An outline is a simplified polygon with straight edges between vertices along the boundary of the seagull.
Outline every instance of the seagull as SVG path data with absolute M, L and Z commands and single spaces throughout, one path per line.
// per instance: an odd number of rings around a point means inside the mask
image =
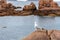
M 36 30 L 40 29 L 37 24 L 37 22 L 33 23 L 36 25 L 34 27 L 35 29 Z
M 46 30 L 43 28 L 38 27 L 38 25 L 36 21 L 35 23 L 35 27 L 34 25 L 35 30 Z

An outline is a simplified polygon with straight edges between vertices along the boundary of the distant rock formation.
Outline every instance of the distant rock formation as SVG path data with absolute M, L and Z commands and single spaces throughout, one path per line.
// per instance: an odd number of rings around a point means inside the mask
M 38 10 L 40 10 L 40 11 L 39 15 L 48 16 L 48 15 L 51 16 L 53 15 L 49 15 L 51 14 L 55 14 L 53 16 L 56 16 L 57 12 L 60 11 L 59 8 L 60 9 L 57 3 L 52 0 L 39 0 L 39 3 Z M 58 9 L 56 9 L 57 7 Z
M 38 6 L 39 9 L 46 8 L 50 8 L 48 7 L 53 8 L 59 7 L 57 6 L 59 5 L 55 2 L 52 1 L 54 0 L 39 0 L 39 8 Z
M 25 11 L 33 11 L 37 9 L 34 3 L 32 1 L 30 5 L 25 5 L 23 9 Z
M 6 0 L 2 0 L 0 1 L 0 16 L 9 16 L 12 15 L 12 16 L 14 15 L 17 16 L 18 15 L 21 13 L 19 12 L 19 14 L 18 13 L 15 9 L 19 8 L 19 7 L 15 7 L 14 5 L 11 4 L 11 3 L 7 3 Z M 21 7 L 20 7 L 21 8 Z M 16 15 L 17 14 L 17 15 Z
M 6 3 L 8 2 L 5 0 L 1 0 L 0 3 L 0 16 L 24 16 L 33 15 L 46 16 L 60 16 L 60 8 L 57 3 L 52 0 L 39 0 L 39 4 L 38 9 L 37 9 L 35 4 L 32 2 L 30 3 L 32 4 L 26 5 L 22 8 L 24 9 L 22 10 L 16 10 L 17 8 L 21 8 L 23 7 L 17 7 L 10 3 Z
M 38 30 L 40 31 L 37 30 L 31 33 L 31 34 L 24 38 L 22 39 L 25 40 L 60 40 L 60 31 L 58 30 Z
M 29 16 L 31 14 L 32 15 L 33 14 L 34 16 L 34 11 L 37 10 L 37 9 L 34 3 L 32 1 L 30 5 L 26 5 L 23 7 L 23 11 L 24 11 L 28 12 Z M 29 15 L 29 13 L 30 13 L 30 14 Z

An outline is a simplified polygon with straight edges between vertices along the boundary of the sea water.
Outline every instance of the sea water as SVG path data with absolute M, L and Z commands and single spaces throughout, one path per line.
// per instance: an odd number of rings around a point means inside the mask
M 56 17 L 46 16 L 34 16 L 34 19 L 37 24 L 39 28 L 44 28 L 48 30 L 60 30 L 60 17 Z
M 22 38 L 23 38 L 33 31 L 34 29 L 34 17 L 32 16 L 7 16 L 3 17 L 0 17 L 0 40 L 22 40 Z
M 36 21 L 38 26 L 38 27 L 43 28 L 50 30 L 53 29 L 60 30 L 60 17 L 46 17 L 36 16 L 30 15 L 32 16 L 10 16 L 0 17 L 0 40 L 21 40 L 35 30 L 34 27 Z

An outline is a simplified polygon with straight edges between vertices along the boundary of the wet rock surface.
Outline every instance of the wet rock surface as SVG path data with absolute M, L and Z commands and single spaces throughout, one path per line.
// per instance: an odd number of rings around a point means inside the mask
M 58 30 L 49 30 L 41 29 L 43 30 L 39 29 L 41 30 L 36 30 L 29 35 L 22 40 L 60 40 L 60 36 L 59 38 L 60 34 L 60 31 Z

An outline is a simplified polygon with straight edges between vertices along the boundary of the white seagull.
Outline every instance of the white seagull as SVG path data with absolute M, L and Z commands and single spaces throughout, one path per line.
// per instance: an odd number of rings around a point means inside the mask
M 36 25 L 34 27 L 35 29 L 36 30 L 40 29 L 38 26 L 37 22 L 33 23 Z

